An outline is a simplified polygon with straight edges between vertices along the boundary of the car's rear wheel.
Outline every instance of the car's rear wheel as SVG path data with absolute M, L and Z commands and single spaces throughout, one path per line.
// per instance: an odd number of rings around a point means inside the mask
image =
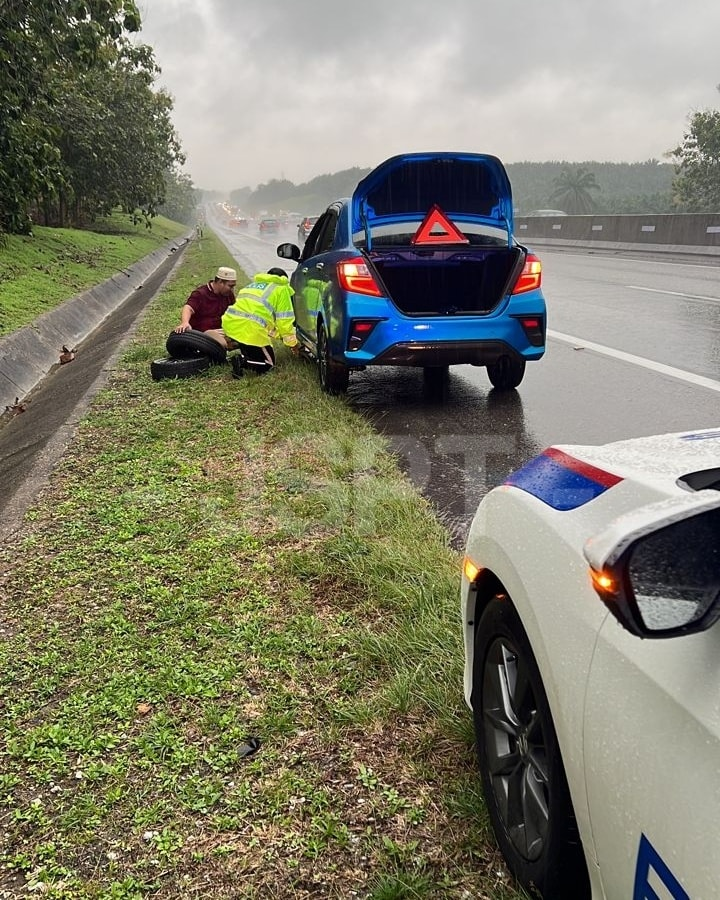
M 327 393 L 333 395 L 343 394 L 347 391 L 349 380 L 349 372 L 348 368 L 332 359 L 330 353 L 330 348 L 324 326 L 321 322 L 318 326 L 317 345 L 317 354 L 319 378 L 322 389 Z
M 525 360 L 514 358 L 506 355 L 500 357 L 493 363 L 487 365 L 487 374 L 492 385 L 499 390 L 508 390 L 516 388 L 522 381 L 524 376 L 526 364 Z
M 475 640 L 472 701 L 478 759 L 488 810 L 498 843 L 512 873 L 523 887 L 537 896 L 559 900 L 583 900 L 590 897 L 588 876 L 551 714 L 538 667 L 523 627 L 509 599 L 503 595 L 495 597 L 487 606 L 477 627 Z

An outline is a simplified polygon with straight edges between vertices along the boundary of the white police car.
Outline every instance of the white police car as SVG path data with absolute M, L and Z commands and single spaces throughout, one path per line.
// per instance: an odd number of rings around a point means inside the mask
M 720 429 L 620 441 L 602 446 L 552 446 L 487 494 L 478 507 L 468 538 L 461 593 L 465 648 L 465 697 L 473 711 L 478 757 L 487 804 L 497 840 L 513 874 L 524 887 L 546 898 L 715 900 L 720 897 L 720 853 L 716 844 L 720 819 L 720 623 L 720 442 Z

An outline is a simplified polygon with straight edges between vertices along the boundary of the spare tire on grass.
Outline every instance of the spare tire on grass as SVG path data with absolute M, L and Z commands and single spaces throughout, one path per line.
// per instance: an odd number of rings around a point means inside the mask
M 190 358 L 164 358 L 151 361 L 150 366 L 151 377 L 155 381 L 170 379 L 188 378 L 207 370 L 212 362 L 208 356 L 194 356 Z
M 171 332 L 166 341 L 166 348 L 170 357 L 181 359 L 187 359 L 199 356 L 207 356 L 213 364 L 221 364 L 227 362 L 227 350 L 212 338 L 200 331 L 192 329 L 181 333 Z

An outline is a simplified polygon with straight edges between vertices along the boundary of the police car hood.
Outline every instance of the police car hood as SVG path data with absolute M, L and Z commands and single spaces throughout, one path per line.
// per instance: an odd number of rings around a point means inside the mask
M 581 462 L 624 479 L 653 484 L 671 493 L 677 490 L 699 490 L 720 482 L 720 427 L 690 432 L 678 432 L 619 441 L 597 446 L 558 445 L 553 449 Z
M 384 161 L 358 183 L 351 200 L 352 232 L 356 233 L 375 226 L 423 219 L 433 207 L 438 207 L 452 221 L 478 222 L 496 226 L 511 234 L 513 230 L 513 208 L 510 182 L 502 162 L 492 155 L 446 152 L 399 154 Z

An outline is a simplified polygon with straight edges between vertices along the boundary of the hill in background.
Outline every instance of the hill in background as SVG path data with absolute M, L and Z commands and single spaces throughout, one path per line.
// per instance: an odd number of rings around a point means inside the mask
M 669 213 L 674 211 L 672 204 L 672 183 L 676 168 L 671 164 L 651 160 L 641 163 L 605 163 L 595 162 L 571 163 L 559 161 L 506 163 L 512 188 L 515 207 L 519 215 L 534 209 L 551 207 L 557 209 L 557 202 L 551 200 L 557 178 L 565 171 L 582 169 L 593 174 L 599 189 L 592 192 L 595 212 L 608 214 Z M 332 174 L 324 174 L 298 185 L 286 180 L 272 180 L 254 190 L 247 187 L 232 191 L 228 199 L 234 205 L 253 215 L 261 211 L 293 211 L 303 215 L 320 214 L 330 202 L 341 197 L 350 196 L 359 180 L 371 169 L 355 167 Z

